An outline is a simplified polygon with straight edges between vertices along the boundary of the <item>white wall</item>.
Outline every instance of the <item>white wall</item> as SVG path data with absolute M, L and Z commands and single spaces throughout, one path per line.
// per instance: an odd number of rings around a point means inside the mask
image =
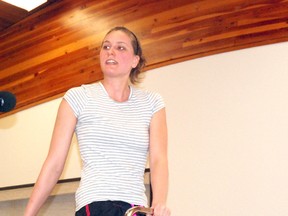
M 56 100 L 39 105 L 27 110 L 19 112 L 13 115 L 0 119 L 0 135 L 1 139 L 0 150 L 0 156 L 1 160 L 0 167 L 1 172 L 0 183 L 0 188 L 3 187 L 18 185 L 34 183 L 38 175 L 48 152 L 52 132 L 59 104 L 61 99 Z M 80 169 L 80 161 L 76 139 L 75 137 L 74 137 L 68 158 L 72 158 L 67 165 L 62 178 L 70 178 L 79 177 Z
M 142 86 L 161 93 L 166 101 L 169 132 L 170 188 L 169 204 L 175 216 L 187 215 L 200 216 L 275 216 L 288 216 L 288 162 L 287 158 L 288 144 L 288 99 L 288 63 L 287 59 L 288 43 L 280 43 L 274 45 L 264 46 L 216 55 L 176 64 L 147 72 Z M 55 100 L 5 118 L 0 119 L 0 135 L 1 139 L 0 152 L 1 163 L 0 168 L 1 172 L 0 185 L 11 184 L 34 181 L 46 155 L 54 122 L 55 115 L 59 100 Z M 66 173 L 62 178 L 78 176 L 80 167 L 76 145 L 74 142 L 70 161 Z
M 147 74 L 145 84 L 161 93 L 166 98 L 170 140 L 170 158 L 171 182 L 169 201 L 175 216 L 187 215 L 187 209 L 194 216 L 270 216 L 274 215 L 281 216 L 288 215 L 288 130 L 288 63 L 287 59 L 288 42 L 274 45 L 249 49 L 217 55 L 173 65 L 152 71 Z

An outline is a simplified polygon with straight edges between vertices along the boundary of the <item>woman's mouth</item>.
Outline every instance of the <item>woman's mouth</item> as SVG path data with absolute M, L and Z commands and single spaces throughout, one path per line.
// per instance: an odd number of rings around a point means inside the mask
M 111 65 L 119 64 L 117 63 L 118 62 L 112 59 L 108 59 L 108 61 L 107 59 L 105 63 Z

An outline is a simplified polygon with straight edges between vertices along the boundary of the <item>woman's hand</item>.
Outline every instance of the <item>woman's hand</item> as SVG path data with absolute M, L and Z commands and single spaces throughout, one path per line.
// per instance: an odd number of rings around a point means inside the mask
M 170 216 L 171 214 L 170 210 L 167 206 L 159 204 L 158 204 L 154 207 L 152 207 L 153 211 L 153 216 Z

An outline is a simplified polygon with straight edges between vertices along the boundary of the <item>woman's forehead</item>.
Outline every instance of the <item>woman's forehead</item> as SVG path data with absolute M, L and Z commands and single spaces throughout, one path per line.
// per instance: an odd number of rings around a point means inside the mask
M 122 43 L 120 42 L 128 43 L 128 41 L 131 45 L 131 38 L 124 32 L 119 30 L 117 31 L 113 31 L 108 34 L 104 39 L 104 42 L 108 41 L 109 42 L 115 42 Z

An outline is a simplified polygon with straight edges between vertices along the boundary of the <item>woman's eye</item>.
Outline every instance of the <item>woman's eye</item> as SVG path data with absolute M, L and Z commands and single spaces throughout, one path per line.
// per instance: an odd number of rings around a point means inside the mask
M 110 48 L 110 46 L 108 45 L 103 45 L 102 49 L 103 48 L 105 50 L 111 49 Z
M 124 46 L 120 46 L 119 45 L 118 50 L 122 50 L 120 51 L 125 50 L 125 47 Z

